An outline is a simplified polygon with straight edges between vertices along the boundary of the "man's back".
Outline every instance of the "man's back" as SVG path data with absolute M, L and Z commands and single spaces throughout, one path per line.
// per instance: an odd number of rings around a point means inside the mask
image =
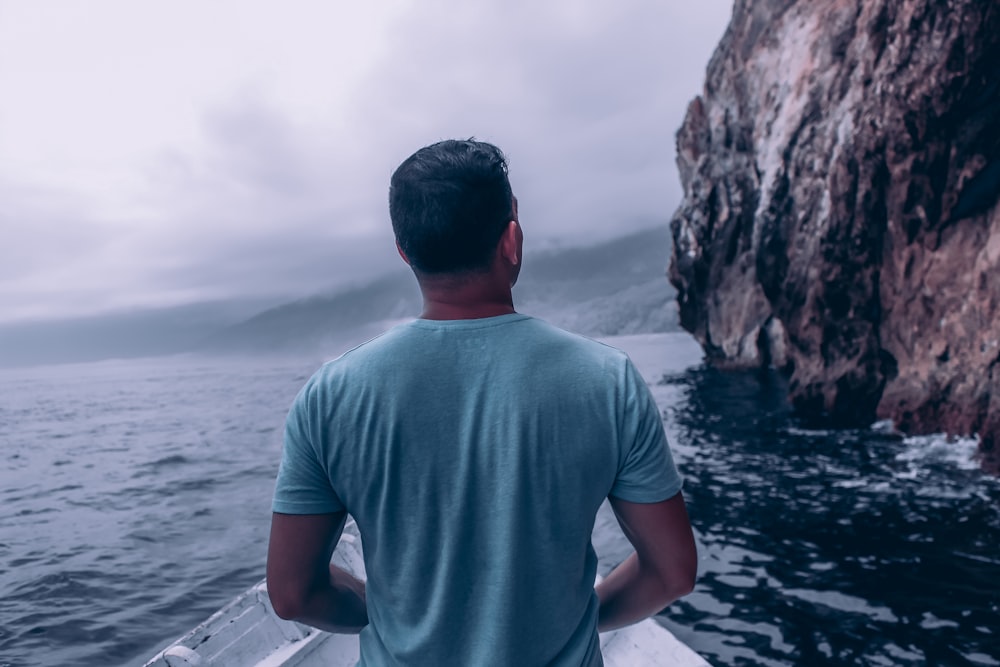
M 597 560 L 589 541 L 597 508 L 609 494 L 633 503 L 654 503 L 674 496 L 681 486 L 663 439 L 659 415 L 641 378 L 623 353 L 517 313 L 481 319 L 419 320 L 394 329 L 323 367 L 303 389 L 289 417 L 274 511 L 292 514 L 349 511 L 357 520 L 366 554 L 368 625 L 361 634 L 364 664 L 550 664 L 583 665 L 601 664 L 597 633 L 598 600 L 593 588 Z
M 389 210 L 399 256 L 412 268 L 423 298 L 422 319 L 397 328 L 327 365 L 304 387 L 290 413 L 274 501 L 267 564 L 268 591 L 276 613 L 333 632 L 361 632 L 362 660 L 371 665 L 593 665 L 601 662 L 596 631 L 619 628 L 649 616 L 692 589 L 696 570 L 696 547 L 657 408 L 638 373 L 622 353 L 515 313 L 512 292 L 522 266 L 524 238 L 504 156 L 496 146 L 472 139 L 441 141 L 416 151 L 397 168 L 390 179 Z M 589 538 L 598 506 L 607 495 L 634 552 L 593 589 L 596 562 Z M 329 563 L 348 511 L 356 517 L 364 545 L 368 585 Z

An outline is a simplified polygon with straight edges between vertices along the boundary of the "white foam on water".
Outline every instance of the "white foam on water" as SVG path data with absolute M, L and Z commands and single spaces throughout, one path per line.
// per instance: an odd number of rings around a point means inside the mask
M 825 429 L 811 429 L 796 427 L 789 427 L 784 430 L 789 435 L 805 437 L 827 437 L 835 434 L 836 431 Z
M 892 420 L 886 419 L 884 420 L 880 420 L 875 422 L 871 425 L 870 430 L 877 433 L 892 434 L 898 433 Z
M 978 436 L 951 436 L 943 434 L 934 434 L 930 435 L 905 437 L 903 443 L 907 449 L 896 455 L 895 460 L 908 463 L 912 466 L 921 466 L 927 463 L 942 463 L 952 465 L 963 470 L 975 470 L 981 468 L 977 456 L 979 441 Z

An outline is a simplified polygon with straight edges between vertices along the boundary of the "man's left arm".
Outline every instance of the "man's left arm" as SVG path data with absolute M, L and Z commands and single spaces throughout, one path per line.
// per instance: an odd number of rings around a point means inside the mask
M 359 633 L 368 623 L 365 584 L 345 571 L 329 563 L 344 526 L 347 511 L 323 514 L 291 514 L 273 513 L 267 559 L 267 587 L 272 606 L 279 617 L 300 622 L 329 632 L 340 633 Z

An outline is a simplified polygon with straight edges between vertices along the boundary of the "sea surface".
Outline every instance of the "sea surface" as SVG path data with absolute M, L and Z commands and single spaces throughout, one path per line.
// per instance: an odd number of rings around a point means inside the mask
M 1000 665 L 1000 480 L 979 470 L 973 441 L 940 437 L 902 438 L 881 423 L 864 430 L 820 431 L 803 428 L 788 412 L 780 379 L 760 373 L 723 374 L 702 366 L 699 348 L 683 333 L 608 338 L 632 354 L 662 408 L 700 547 L 700 576 L 695 592 L 668 608 L 660 622 L 716 665 Z M 236 360 L 176 357 L 0 371 L 0 667 L 139 665 L 263 576 L 270 502 L 284 416 L 295 394 L 321 359 Z M 610 514 L 602 511 L 594 532 L 604 572 L 629 551 Z

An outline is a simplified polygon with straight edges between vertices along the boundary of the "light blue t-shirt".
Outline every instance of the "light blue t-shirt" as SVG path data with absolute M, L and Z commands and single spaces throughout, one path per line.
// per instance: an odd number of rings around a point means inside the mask
M 660 414 L 642 378 L 624 352 L 519 313 L 475 320 L 418 320 L 398 326 L 323 366 L 301 390 L 289 414 L 273 506 L 277 513 L 310 514 L 348 511 L 358 523 L 368 577 L 367 600 L 370 623 L 361 633 L 361 664 L 373 667 L 388 665 L 602 665 L 597 632 L 598 601 L 593 588 L 597 562 L 590 538 L 597 510 L 608 494 L 638 504 L 663 501 L 682 488 L 664 434 Z

